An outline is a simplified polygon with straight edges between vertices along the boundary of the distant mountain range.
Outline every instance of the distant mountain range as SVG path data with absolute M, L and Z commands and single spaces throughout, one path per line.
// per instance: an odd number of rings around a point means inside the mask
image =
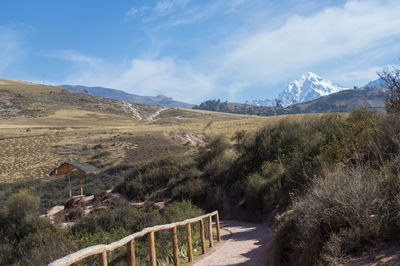
M 89 94 L 94 96 L 98 96 L 112 99 L 137 103 L 149 105 L 158 105 L 168 107 L 191 108 L 195 105 L 187 103 L 178 101 L 171 98 L 172 97 L 167 97 L 162 95 L 154 96 L 143 96 L 127 93 L 123 91 L 109 88 L 99 87 L 89 87 L 78 85 L 60 85 L 58 86 L 76 92 Z
M 244 104 L 240 103 L 231 103 L 214 100 L 204 102 L 193 108 L 198 109 L 225 112 L 241 114 L 249 114 L 267 116 L 281 114 L 311 113 L 348 112 L 358 107 L 363 106 L 381 112 L 385 112 L 385 103 L 384 99 L 387 88 L 386 84 L 381 78 L 370 82 L 359 89 L 349 89 L 340 87 L 333 84 L 328 80 L 324 79 L 313 73 L 307 72 L 301 76 L 301 78 L 289 84 L 287 88 L 279 94 L 278 98 L 274 101 L 268 99 L 248 101 Z M 278 102 L 278 106 L 273 102 Z
M 385 112 L 385 104 L 384 97 L 387 89 L 382 88 L 369 88 L 364 90 L 356 89 L 350 89 L 331 94 L 306 102 L 291 105 L 287 107 L 276 107 L 244 104 L 242 103 L 236 103 L 222 102 L 219 100 L 214 100 L 206 101 L 192 108 L 196 109 L 241 114 L 265 116 L 288 114 L 311 113 L 349 112 L 358 107 L 363 106 L 381 113 Z
M 325 96 L 345 90 L 349 89 L 341 87 L 334 84 L 330 81 L 326 79 L 322 78 L 316 74 L 311 72 L 307 72 L 302 75 L 299 79 L 292 82 L 276 97 L 276 100 L 264 99 L 258 99 L 249 101 L 245 101 L 245 104 L 260 106 L 266 106 L 271 107 L 275 106 L 277 102 L 282 106 L 285 107 L 295 104 L 311 101 L 319 98 Z M 386 88 L 387 86 L 384 80 L 380 78 L 373 81 L 371 81 L 358 89 L 361 90 L 379 88 Z

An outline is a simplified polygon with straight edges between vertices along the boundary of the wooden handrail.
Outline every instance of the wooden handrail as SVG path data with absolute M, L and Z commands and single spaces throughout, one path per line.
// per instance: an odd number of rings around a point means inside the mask
M 107 253 L 123 246 L 127 245 L 128 249 L 127 255 L 128 261 L 128 265 L 135 265 L 134 240 L 137 238 L 142 237 L 148 234 L 149 236 L 149 240 L 150 262 L 154 265 L 156 258 L 154 243 L 154 233 L 158 231 L 172 229 L 173 235 L 174 261 L 174 265 L 179 265 L 179 261 L 175 254 L 178 254 L 177 247 L 178 249 L 176 234 L 176 226 L 187 226 L 188 248 L 188 261 L 190 262 L 193 260 L 192 249 L 191 224 L 201 221 L 201 233 L 202 243 L 204 240 L 204 230 L 203 219 L 208 218 L 208 222 L 212 221 L 212 217 L 215 216 L 217 237 L 217 241 L 220 241 L 220 231 L 218 210 L 210 213 L 197 217 L 178 222 L 150 227 L 146 228 L 139 232 L 130 235 L 120 240 L 107 245 L 101 244 L 85 248 L 52 262 L 47 266 L 67 266 L 80 261 L 91 256 L 98 255 L 100 260 L 100 265 L 107 265 Z M 210 247 L 212 244 L 212 230 L 209 231 Z M 211 223 L 208 229 L 212 229 Z

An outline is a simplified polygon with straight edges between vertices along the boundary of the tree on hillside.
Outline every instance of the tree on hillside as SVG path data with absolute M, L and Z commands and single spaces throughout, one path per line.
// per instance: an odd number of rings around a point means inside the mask
M 378 74 L 383 81 L 387 84 L 388 92 L 385 97 L 386 112 L 391 113 L 400 113 L 400 69 L 393 67 L 392 69 L 386 68 L 380 73 L 378 73 Z

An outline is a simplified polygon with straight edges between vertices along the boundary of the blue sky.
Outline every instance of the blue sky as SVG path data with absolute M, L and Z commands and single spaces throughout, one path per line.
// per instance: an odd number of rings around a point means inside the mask
M 400 55 L 400 1 L 340 1 L 318 0 L 297 1 L 237 0 L 164 0 L 153 1 L 65 0 L 2 0 L 0 4 L 0 77 L 52 84 L 74 84 L 110 87 L 141 95 L 154 95 L 163 94 L 185 102 L 198 103 L 204 100 L 216 98 L 239 102 L 252 99 L 273 98 L 293 80 L 298 78 L 303 72 L 311 71 L 331 80 L 336 84 L 347 87 L 360 86 L 377 77 L 376 72 L 389 65 L 399 65 Z

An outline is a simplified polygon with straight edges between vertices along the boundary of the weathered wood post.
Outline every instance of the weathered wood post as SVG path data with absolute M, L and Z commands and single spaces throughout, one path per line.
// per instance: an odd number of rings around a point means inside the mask
M 221 241 L 220 230 L 219 215 L 217 211 L 216 216 L 216 225 L 217 237 L 217 241 Z
M 104 251 L 100 254 L 99 253 L 100 264 L 99 262 L 100 266 L 107 266 L 107 255 L 106 251 Z
M 188 262 L 192 262 L 193 261 L 192 244 L 191 226 L 190 222 L 188 222 L 187 227 L 187 237 L 188 253 Z
M 205 241 L 204 226 L 204 222 L 202 218 L 200 221 L 200 226 L 201 242 L 202 254 L 205 254 L 206 252 Z
M 178 243 L 177 234 L 177 230 L 176 226 L 172 228 L 172 232 L 173 246 L 174 265 L 177 266 L 179 266 L 179 262 L 178 249 Z
M 127 243 L 127 253 L 128 257 L 127 258 L 127 262 L 128 266 L 135 266 L 135 241 L 134 239 Z
M 150 259 L 150 265 L 152 266 L 156 266 L 156 258 L 155 245 L 154 236 L 154 232 L 150 232 L 149 235 L 149 245 L 150 255 L 149 253 Z
M 213 245 L 213 239 L 212 224 L 212 217 L 211 214 L 208 218 L 209 232 L 209 246 L 212 247 Z
M 67 176 L 68 176 L 69 190 L 69 197 L 71 200 L 72 196 L 72 191 L 70 178 L 70 174 L 68 171 Z
M 80 172 L 80 177 L 79 175 L 80 183 L 80 192 L 82 193 L 80 193 L 83 197 L 83 182 L 82 184 L 83 179 L 82 172 Z

